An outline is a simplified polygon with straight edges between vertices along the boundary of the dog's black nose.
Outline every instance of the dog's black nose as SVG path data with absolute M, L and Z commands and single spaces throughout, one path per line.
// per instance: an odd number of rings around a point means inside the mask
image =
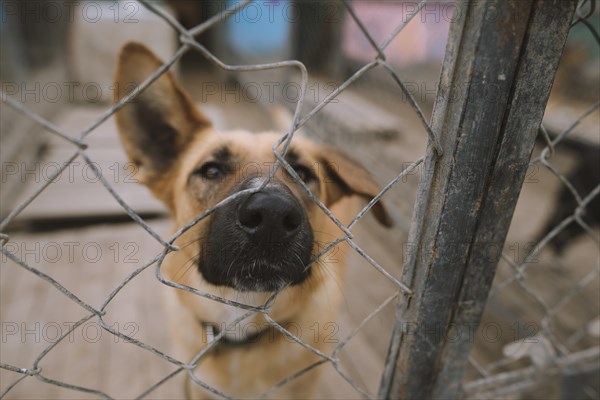
M 306 268 L 311 259 L 313 248 L 313 237 L 309 217 L 301 200 L 286 186 L 278 182 L 272 182 L 259 191 L 249 195 L 243 195 L 231 202 L 215 210 L 210 220 L 207 235 L 210 239 L 202 248 L 198 263 L 199 269 L 204 279 L 214 285 L 231 287 L 241 291 L 269 292 L 279 290 L 288 285 L 300 284 L 311 275 L 311 268 Z M 258 187 L 262 181 L 250 179 L 241 183 L 232 190 L 230 194 L 239 193 L 239 191 Z
M 244 201 L 240 206 L 238 212 L 238 217 L 239 225 L 243 231 L 250 235 L 255 240 L 275 242 L 281 243 L 287 241 L 295 236 L 299 231 L 302 224 L 302 217 L 301 205 L 290 195 L 286 193 L 277 191 L 262 191 L 253 194 Z

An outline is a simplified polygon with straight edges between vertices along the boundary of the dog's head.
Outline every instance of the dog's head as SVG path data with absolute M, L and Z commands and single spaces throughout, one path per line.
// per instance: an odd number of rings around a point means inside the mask
M 120 110 L 116 117 L 121 138 L 129 158 L 138 168 L 137 176 L 171 211 L 180 228 L 226 198 L 232 197 L 199 222 L 177 241 L 189 264 L 180 266 L 179 279 L 191 270 L 199 272 L 204 281 L 210 284 L 242 291 L 274 291 L 289 285 L 299 285 L 311 275 L 311 269 L 305 267 L 333 237 L 323 237 L 326 216 L 300 185 L 281 167 L 262 190 L 252 193 L 252 189 L 260 188 L 276 164 L 272 148 L 281 135 L 270 133 L 253 134 L 245 132 L 220 133 L 214 130 L 209 120 L 198 110 L 170 74 L 166 73 Z M 308 187 L 328 208 L 345 197 L 355 195 L 370 199 L 379 192 L 378 186 L 370 174 L 360 165 L 337 150 L 320 145 L 301 137 L 294 138 L 284 157 Z M 117 100 L 122 98 L 163 64 L 141 44 L 129 43 L 121 51 L 116 76 Z M 376 218 L 384 225 L 391 226 L 391 221 L 382 204 L 378 202 L 373 209 Z M 170 278 L 175 279 L 178 273 L 172 272 Z

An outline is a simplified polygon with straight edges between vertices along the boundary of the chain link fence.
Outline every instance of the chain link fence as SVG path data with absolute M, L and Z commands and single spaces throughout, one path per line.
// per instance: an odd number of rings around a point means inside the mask
M 445 348 L 455 320 L 430 320 L 435 314 L 414 314 L 411 307 L 427 307 L 427 296 L 444 299 L 424 277 L 424 284 L 419 284 L 421 271 L 410 265 L 420 251 L 410 252 L 401 280 L 393 276 L 393 266 L 382 265 L 357 244 L 352 230 L 374 204 L 416 170 L 421 169 L 421 191 L 432 188 L 435 201 L 443 197 L 435 182 L 441 160 L 458 154 L 436 114 L 453 107 L 443 101 L 444 93 L 439 91 L 431 124 L 398 72 L 386 59 L 386 49 L 428 2 L 415 3 L 414 11 L 381 43 L 377 43 L 355 11 L 352 2 L 340 2 L 374 49 L 374 59 L 360 68 L 308 112 L 303 112 L 308 82 L 308 71 L 300 61 L 288 61 L 251 65 L 230 65 L 214 55 L 196 39 L 208 30 L 232 17 L 253 2 L 241 2 L 190 29 L 152 2 L 140 2 L 167 23 L 178 35 L 179 45 L 175 53 L 133 92 L 105 111 L 84 129 L 74 134 L 63 130 L 4 93 L 2 103 L 30 118 L 47 131 L 73 145 L 73 152 L 36 192 L 20 202 L 0 223 L 2 255 L 48 283 L 84 310 L 85 315 L 38 355 L 31 365 L 0 364 L 1 368 L 20 375 L 14 381 L 2 382 L 1 397 L 9 398 L 12 389 L 19 385 L 27 385 L 34 380 L 103 398 L 119 397 L 119 393 L 110 393 L 66 380 L 57 380 L 40 366 L 44 358 L 87 322 L 96 321 L 105 331 L 170 363 L 175 369 L 139 394 L 137 398 L 151 397 L 157 388 L 182 375 L 219 397 L 228 398 L 227 388 L 212 387 L 192 372 L 226 333 L 226 328 L 190 360 L 177 360 L 162 350 L 114 328 L 107 319 L 111 303 L 146 270 L 154 269 L 155 277 L 161 283 L 241 310 L 241 315 L 230 323 L 232 327 L 257 313 L 262 313 L 270 324 L 289 339 L 318 355 L 319 361 L 280 382 L 262 395 L 267 397 L 283 386 L 323 364 L 328 364 L 353 388 L 357 397 L 412 398 L 420 391 L 407 388 L 406 379 L 418 373 L 425 382 L 433 376 L 418 352 L 405 352 L 406 345 L 418 349 L 422 334 L 411 332 L 407 324 L 435 324 L 435 336 L 442 332 L 439 346 L 428 341 L 428 346 L 438 348 L 442 362 L 432 362 L 441 372 L 452 359 L 453 349 Z M 343 235 L 329 243 L 309 265 L 314 264 L 340 243 L 344 243 L 394 285 L 395 290 L 344 338 L 340 340 L 331 354 L 322 353 L 269 316 L 270 308 L 279 293 L 274 293 L 264 305 L 257 307 L 227 299 L 170 281 L 162 275 L 161 266 L 167 254 L 178 251 L 175 240 L 220 207 L 246 192 L 229 197 L 202 213 L 170 237 L 163 237 L 125 201 L 89 155 L 88 140 L 96 129 L 167 71 L 187 52 L 196 52 L 223 70 L 239 72 L 295 68 L 301 75 L 301 90 L 289 129 L 272 148 L 279 165 L 300 182 L 295 171 L 283 157 L 297 130 L 304 126 L 341 93 L 372 70 L 392 77 L 412 108 L 429 141 L 428 147 L 396 175 L 346 226 L 303 184 L 307 194 L 339 228 Z M 500 325 L 495 320 L 495 304 L 506 305 L 506 297 L 517 303 L 531 303 L 530 307 L 501 309 L 507 320 L 520 322 L 514 327 L 515 337 L 512 341 L 478 340 L 480 333 L 467 340 L 463 331 L 456 334 L 469 344 L 460 351 L 465 361 L 475 341 L 466 369 L 458 366 L 451 385 L 468 397 L 528 396 L 557 374 L 570 381 L 558 387 L 567 398 L 572 390 L 590 398 L 598 398 L 598 389 L 588 377 L 598 372 L 598 238 L 595 212 L 600 186 L 597 180 L 586 186 L 575 185 L 577 175 L 566 174 L 553 164 L 553 157 L 584 119 L 598 114 L 599 103 L 596 99 L 581 116 L 573 116 L 573 123 L 559 133 L 541 128 L 540 153 L 531 160 L 534 168 L 545 168 L 558 178 L 575 201 L 557 206 L 561 212 L 568 211 L 560 221 L 552 221 L 540 241 L 516 258 L 505 248 L 489 295 L 490 301 L 478 332 Z M 94 171 L 103 186 L 138 226 L 162 246 L 162 251 L 139 266 L 110 291 L 100 305 L 89 304 L 55 278 L 9 251 L 5 245 L 10 239 L 8 225 L 77 160 L 82 161 Z M 340 363 L 339 355 L 359 332 L 388 305 L 397 303 L 398 311 L 379 393 L 372 393 L 350 375 Z M 531 268 L 541 252 L 569 227 L 575 227 L 593 242 L 592 257 L 584 258 L 575 275 L 567 272 L 574 269 L 557 258 L 555 266 Z M 578 6 L 572 26 L 585 26 L 597 41 L 599 35 L 589 18 L 596 17 L 594 1 L 581 1 Z M 563 270 L 566 283 L 551 292 L 536 285 L 537 279 L 546 275 L 548 268 Z M 418 232 L 436 207 L 423 211 L 415 211 L 409 247 L 419 248 Z M 561 318 L 576 297 L 583 297 L 589 308 L 568 325 Z M 466 15 L 456 21 L 478 20 L 477 11 L 487 2 L 465 3 L 454 5 Z M 462 288 L 481 285 L 485 293 L 478 303 L 482 309 L 487 295 L 486 285 L 471 280 L 468 272 L 454 273 Z M 445 63 L 453 63 L 454 73 L 441 78 L 454 82 L 459 69 L 449 54 L 459 47 L 450 43 Z M 458 304 L 465 304 L 463 290 L 453 288 L 449 298 Z M 522 7 L 532 16 L 546 6 L 525 2 Z M 456 27 L 453 34 L 472 41 L 466 24 L 462 31 Z M 503 80 L 519 82 L 522 76 L 515 72 L 513 78 L 507 73 Z M 544 30 L 547 41 L 564 42 Z M 546 100 L 532 104 L 541 113 Z M 493 279 L 496 262 L 488 261 L 489 269 Z M 591 174 L 584 168 L 573 173 L 581 176 Z M 471 321 L 477 329 L 479 318 L 475 312 Z M 485 347 L 491 342 L 498 345 L 492 350 Z M 461 315 L 460 309 L 454 307 L 453 316 Z M 504 238 L 493 241 L 503 247 Z M 553 76 L 555 69 L 551 66 L 548 73 Z M 355 296 L 360 296 L 360 288 L 356 288 Z M 422 196 L 417 203 L 426 204 Z M 563 49 L 558 43 L 558 56 Z M 500 156 L 491 149 L 492 157 Z

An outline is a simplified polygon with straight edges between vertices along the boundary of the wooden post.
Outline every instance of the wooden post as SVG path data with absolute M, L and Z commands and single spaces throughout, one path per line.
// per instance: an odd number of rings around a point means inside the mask
M 457 2 L 432 119 L 432 127 L 443 147 L 443 156 L 437 157 L 430 143 L 415 207 L 402 279 L 414 292 L 413 296 L 400 299 L 388 357 L 381 383 L 379 397 L 408 399 L 457 398 L 463 373 L 512 217 L 576 5 L 576 1 L 546 0 Z

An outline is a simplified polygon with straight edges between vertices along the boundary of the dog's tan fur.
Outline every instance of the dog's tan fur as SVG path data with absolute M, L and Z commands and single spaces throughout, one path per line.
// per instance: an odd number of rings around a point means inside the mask
M 117 113 L 117 122 L 123 144 L 130 159 L 139 169 L 137 176 L 170 210 L 177 228 L 181 228 L 207 209 L 225 198 L 242 176 L 249 173 L 264 178 L 275 161 L 271 148 L 281 135 L 272 133 L 253 134 L 241 131 L 220 133 L 216 130 L 167 72 Z M 320 359 L 317 355 L 274 330 L 254 343 L 240 346 L 219 346 L 203 357 L 194 373 L 201 380 L 234 397 L 256 397 L 277 383 Z M 331 344 L 324 339 L 332 331 L 323 329 L 327 323 L 334 322 L 342 297 L 341 288 L 344 269 L 343 251 L 338 248 L 320 259 L 305 282 L 290 286 L 279 294 L 269 314 L 277 323 L 290 324 L 303 341 L 323 352 L 329 352 Z M 291 145 L 303 164 L 316 168 L 317 179 L 309 184 L 311 191 L 345 223 L 356 211 L 350 196 L 356 195 L 369 199 L 378 193 L 378 186 L 364 168 L 338 151 L 314 143 L 298 136 Z M 230 321 L 245 311 L 182 290 L 178 290 L 169 311 L 173 318 L 173 334 L 179 358 L 187 362 L 207 344 L 207 334 L 201 321 L 219 324 Z M 228 287 L 219 287 L 208 284 L 198 271 L 197 261 L 200 243 L 207 240 L 206 232 L 210 214 L 176 240 L 180 250 L 169 254 L 163 263 L 162 272 L 167 279 L 218 296 L 258 306 L 265 302 L 271 293 L 240 292 Z M 141 44 L 129 43 L 121 51 L 116 76 L 117 100 L 123 98 L 131 88 L 137 86 L 163 63 Z M 274 178 L 287 186 L 304 207 L 312 228 L 315 246 L 312 255 L 343 234 L 281 167 Z M 214 150 L 224 146 L 237 158 L 238 169 L 216 185 L 194 178 L 194 171 L 209 158 Z M 314 394 L 320 369 L 316 368 L 273 393 L 277 397 L 307 398 Z M 258 313 L 242 322 L 241 326 L 267 327 L 263 313 Z M 188 379 L 187 389 L 188 397 L 203 398 L 208 394 Z M 379 202 L 374 209 L 376 217 L 385 225 L 392 225 L 383 206 Z

